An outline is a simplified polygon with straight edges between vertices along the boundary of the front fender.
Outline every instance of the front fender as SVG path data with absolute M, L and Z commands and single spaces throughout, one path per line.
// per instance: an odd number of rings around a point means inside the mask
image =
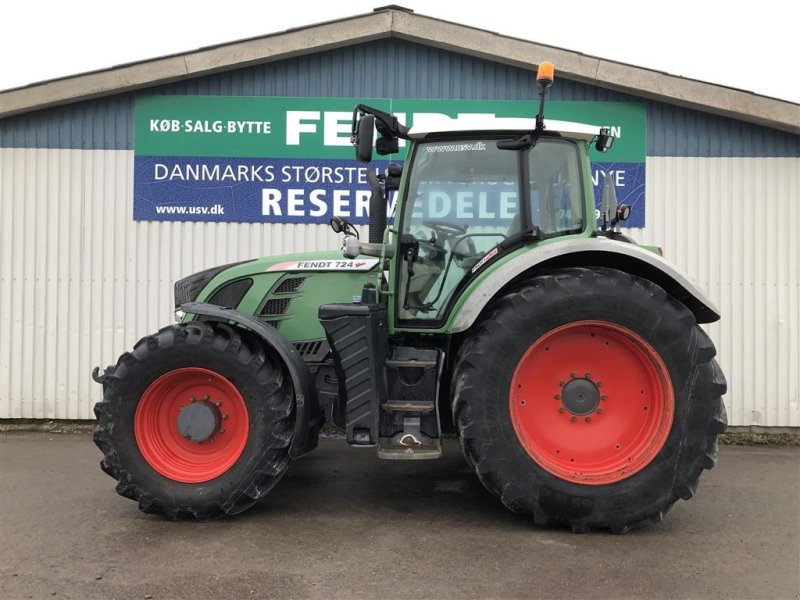
M 720 316 L 717 309 L 707 296 L 677 270 L 672 263 L 640 246 L 600 237 L 576 239 L 548 244 L 517 255 L 486 275 L 472 288 L 467 289 L 454 310 L 455 316 L 449 330 L 453 333 L 467 330 L 476 320 L 488 303 L 508 285 L 526 274 L 534 275 L 545 270 L 553 268 L 581 266 L 599 266 L 615 268 L 647 279 L 661 286 L 671 295 L 685 304 L 694 315 L 698 323 L 709 323 L 719 320 Z
M 295 459 L 315 448 L 318 443 L 318 433 L 320 425 L 320 415 L 315 384 L 299 352 L 274 328 L 254 317 L 232 309 L 206 303 L 190 302 L 180 305 L 185 313 L 203 316 L 207 320 L 223 322 L 233 322 L 250 330 L 260 337 L 264 342 L 278 354 L 289 372 L 293 383 L 296 407 L 296 418 L 293 437 L 289 452 L 290 458 Z

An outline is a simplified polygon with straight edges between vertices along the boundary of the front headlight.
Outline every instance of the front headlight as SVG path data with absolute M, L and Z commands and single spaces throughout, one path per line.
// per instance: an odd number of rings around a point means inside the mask
M 232 263 L 198 272 L 176 281 L 174 285 L 174 293 L 175 307 L 179 308 L 183 303 L 195 301 L 201 292 L 211 280 L 218 274 L 227 269 L 250 261 L 249 260 Z

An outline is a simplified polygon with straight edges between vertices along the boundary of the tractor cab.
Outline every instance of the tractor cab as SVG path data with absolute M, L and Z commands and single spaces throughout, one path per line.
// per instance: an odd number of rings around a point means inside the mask
M 397 228 L 400 252 L 406 262 L 406 268 L 398 268 L 394 280 L 400 303 L 397 313 L 399 321 L 429 325 L 443 320 L 456 293 L 478 275 L 487 264 L 525 245 L 557 236 L 583 233 L 587 220 L 585 165 L 579 140 L 553 135 L 540 138 L 534 144 L 518 149 L 503 149 L 502 142 L 525 136 L 525 130 L 504 130 L 492 119 L 484 123 L 481 129 L 467 133 L 436 130 L 430 133 L 412 131 L 413 145 L 407 169 L 406 182 L 398 202 Z
M 544 96 L 553 76 L 544 70 L 539 80 L 542 97 L 539 114 L 534 118 L 499 118 L 492 115 L 460 115 L 456 120 L 439 114 L 416 119 L 411 129 L 403 126 L 394 116 L 361 104 L 354 109 L 352 139 L 359 162 L 371 162 L 373 146 L 380 155 L 397 152 L 399 138 L 412 141 L 405 166 L 392 165 L 385 175 L 370 174 L 372 188 L 369 243 L 361 243 L 352 235 L 346 235 L 343 245 L 344 256 L 353 258 L 361 254 L 391 258 L 387 293 L 395 298 L 390 307 L 393 324 L 399 328 L 442 329 L 460 295 L 491 264 L 523 248 L 566 236 L 589 236 L 596 229 L 588 147 L 593 140 L 602 152 L 611 147 L 613 139 L 603 127 L 543 119 Z M 386 228 L 386 194 L 398 190 L 393 226 Z M 340 220 L 334 220 L 334 230 L 341 231 Z M 380 137 L 374 144 L 375 129 Z

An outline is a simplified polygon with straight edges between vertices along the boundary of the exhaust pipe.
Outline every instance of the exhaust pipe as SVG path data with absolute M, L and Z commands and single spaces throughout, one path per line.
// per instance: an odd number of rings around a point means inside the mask
M 367 173 L 367 177 L 371 190 L 371 194 L 369 206 L 369 230 L 368 239 L 369 243 L 380 244 L 383 240 L 384 234 L 387 224 L 387 206 L 386 199 L 382 184 L 378 176 L 373 168 L 368 168 Z

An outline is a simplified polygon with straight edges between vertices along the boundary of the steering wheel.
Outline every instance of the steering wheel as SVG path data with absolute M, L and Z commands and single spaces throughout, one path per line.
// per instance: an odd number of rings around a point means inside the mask
M 434 240 L 423 240 L 418 236 L 421 251 L 427 251 L 429 256 L 442 260 L 446 254 L 445 246 L 449 247 L 455 264 L 461 268 L 471 268 L 484 253 L 478 252 L 473 239 L 469 236 L 465 236 L 468 227 L 444 221 L 434 220 L 424 220 L 422 225 L 433 230 L 435 234 Z
M 442 241 L 438 244 L 433 244 L 443 249 L 445 245 L 449 246 L 453 254 L 454 261 L 460 267 L 463 260 L 476 254 L 476 248 L 473 240 L 469 237 L 456 240 L 456 238 L 462 236 L 467 232 L 468 225 L 461 225 L 439 220 L 426 220 L 422 222 L 423 226 L 427 227 L 433 230 L 436 238 Z
M 444 247 L 437 244 L 435 240 L 427 239 L 422 236 L 422 232 L 416 232 L 414 235 L 419 245 L 419 251 L 420 255 L 425 255 L 427 259 L 437 263 L 443 261 L 446 255 L 446 251 Z
M 454 262 L 459 268 L 471 268 L 483 254 L 483 252 L 478 252 L 473 239 L 470 237 L 462 237 L 452 245 L 451 250 Z
M 450 237 L 456 235 L 463 235 L 467 230 L 467 226 L 463 226 L 439 220 L 425 220 L 422 224 L 447 237 Z

